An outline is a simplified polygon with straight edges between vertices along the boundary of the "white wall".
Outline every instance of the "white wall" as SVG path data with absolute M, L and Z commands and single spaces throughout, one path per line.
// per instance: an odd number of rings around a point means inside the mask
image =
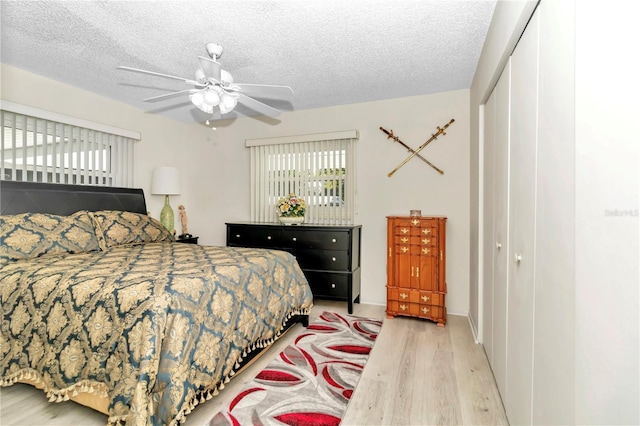
M 469 272 L 469 91 L 465 90 L 367 103 L 285 113 L 280 120 L 244 118 L 217 123 L 215 132 L 203 125 L 181 123 L 136 109 L 115 101 L 2 64 L 2 99 L 118 127 L 141 132 L 142 140 L 135 144 L 135 185 L 144 189 L 151 214 L 158 218 L 164 197 L 149 195 L 152 168 L 161 164 L 180 168 L 182 180 L 182 195 L 170 197 L 174 211 L 180 203 L 187 207 L 190 233 L 199 236 L 202 244 L 225 245 L 225 221 L 249 221 L 249 151 L 244 145 L 245 139 L 356 129 L 360 134 L 357 151 L 359 193 L 356 222 L 362 225 L 362 302 L 386 304 L 386 215 L 408 215 L 410 209 L 421 209 L 424 215 L 445 215 L 449 218 L 447 248 L 448 313 L 466 314 L 468 306 Z M 390 140 L 379 130 L 380 126 L 393 130 L 408 145 L 417 148 L 451 118 L 456 119 L 445 136 L 441 136 L 422 151 L 422 155 L 446 172 L 441 175 L 415 157 L 389 179 L 386 175 L 410 154 L 400 145 Z
M 162 195 L 150 195 L 150 188 L 152 169 L 156 166 L 175 166 L 181 170 L 182 195 L 171 197 L 171 204 L 176 214 L 176 225 L 180 233 L 177 209 L 178 204 L 191 205 L 190 191 L 191 185 L 188 172 L 193 158 L 190 154 L 192 140 L 202 139 L 206 131 L 203 127 L 178 122 L 128 106 L 122 103 L 75 88 L 2 63 L 0 70 L 1 75 L 0 95 L 2 99 L 95 122 L 140 132 L 142 139 L 134 144 L 135 167 L 134 176 L 134 185 L 144 189 L 148 209 L 154 217 L 159 218 L 164 199 Z
M 448 312 L 466 314 L 468 305 L 469 177 L 469 122 L 468 89 L 437 94 L 285 113 L 277 126 L 252 118 L 243 118 L 217 126 L 218 130 L 209 134 L 208 141 L 198 143 L 194 157 L 201 160 L 201 166 L 192 168 L 190 181 L 203 183 L 194 188 L 193 203 L 194 230 L 207 244 L 225 244 L 225 221 L 249 221 L 250 160 L 249 151 L 244 145 L 246 139 L 305 134 L 354 129 L 359 131 L 360 139 L 357 143 L 358 186 L 356 223 L 362 225 L 362 303 L 386 304 L 386 215 L 408 215 L 411 209 L 420 209 L 424 215 L 445 215 L 449 218 L 447 228 L 447 251 Z M 429 145 L 420 153 L 445 172 L 442 176 L 417 158 L 413 159 L 390 178 L 386 175 L 410 154 L 380 131 L 379 126 L 390 129 L 407 144 L 415 148 L 423 144 L 436 130 L 436 126 L 446 124 L 452 118 L 456 119 L 447 132 Z
M 576 331 L 575 374 L 576 378 L 575 419 L 576 424 L 640 424 L 640 418 L 640 309 L 639 236 L 640 145 L 637 132 L 640 109 L 637 102 L 640 91 L 640 75 L 636 55 L 631 54 L 640 35 L 637 19 L 640 7 L 636 2 L 616 1 L 612 2 L 576 1 L 576 215 L 575 222 L 576 244 Z

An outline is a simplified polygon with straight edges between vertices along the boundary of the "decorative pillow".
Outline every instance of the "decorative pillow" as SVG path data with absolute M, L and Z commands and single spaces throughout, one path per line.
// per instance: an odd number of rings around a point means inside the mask
M 77 253 L 100 250 L 92 221 L 86 211 L 81 211 L 69 216 L 63 216 L 41 213 L 28 213 L 4 216 L 0 216 L 0 264 L 20 259 L 31 258 L 51 254 Z
M 119 245 L 130 244 L 138 244 L 151 242 L 174 241 L 173 235 L 157 220 L 147 215 L 137 213 L 122 211 L 105 210 L 89 213 L 94 222 L 95 230 L 101 249 L 106 250 L 111 247 Z

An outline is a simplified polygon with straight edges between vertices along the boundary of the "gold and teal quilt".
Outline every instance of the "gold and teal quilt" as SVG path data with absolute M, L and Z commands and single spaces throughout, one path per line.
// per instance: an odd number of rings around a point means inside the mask
M 130 246 L 116 246 L 104 251 L 54 255 L 19 260 L 0 266 L 0 292 L 2 316 L 0 339 L 0 385 L 7 386 L 24 379 L 39 383 L 52 400 L 62 401 L 79 392 L 89 392 L 108 399 L 109 424 L 146 425 L 177 424 L 198 404 L 216 394 L 238 367 L 238 363 L 254 349 L 267 346 L 276 339 L 287 319 L 296 314 L 307 314 L 312 304 L 312 293 L 294 257 L 283 251 L 193 245 L 168 242 L 157 242 Z

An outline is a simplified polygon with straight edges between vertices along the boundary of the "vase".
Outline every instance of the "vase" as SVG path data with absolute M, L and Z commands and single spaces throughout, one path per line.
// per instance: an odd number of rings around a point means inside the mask
M 164 226 L 169 232 L 173 233 L 174 229 L 174 213 L 172 208 L 169 202 L 169 195 L 165 195 L 165 203 L 161 211 L 160 220 Z
M 304 222 L 304 216 L 280 216 L 279 219 L 282 224 L 287 225 L 295 225 L 300 224 Z

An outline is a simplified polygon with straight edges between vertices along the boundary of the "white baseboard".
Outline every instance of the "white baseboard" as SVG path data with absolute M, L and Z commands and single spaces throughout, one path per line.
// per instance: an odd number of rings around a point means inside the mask
M 469 323 L 470 328 L 475 342 L 476 344 L 480 344 L 481 343 L 478 338 L 477 327 L 475 323 L 474 324 L 473 319 L 471 316 L 467 316 Z

